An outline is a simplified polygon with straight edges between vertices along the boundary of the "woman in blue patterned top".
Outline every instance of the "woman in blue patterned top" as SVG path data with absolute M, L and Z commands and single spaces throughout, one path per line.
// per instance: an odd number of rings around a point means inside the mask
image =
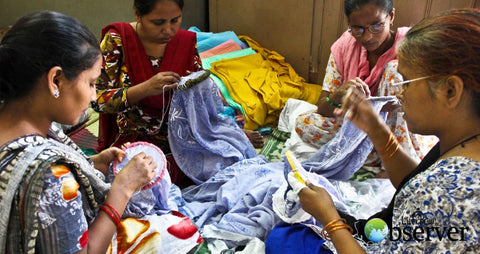
M 89 158 L 67 137 L 60 130 L 50 128 L 53 121 L 63 124 L 75 124 L 84 113 L 96 96 L 95 82 L 100 74 L 101 56 L 98 43 L 94 35 L 76 19 L 60 13 L 49 11 L 39 11 L 27 15 L 18 20 L 0 41 L 0 211 L 0 253 L 105 253 L 119 224 L 120 217 L 133 193 L 152 180 L 155 174 L 156 163 L 144 153 L 136 155 L 116 177 L 111 185 L 103 181 L 110 163 L 117 158 L 122 159 L 125 155 L 119 148 L 110 148 Z
M 313 215 L 324 227 L 320 235 L 331 242 L 339 253 L 466 253 L 480 253 L 480 213 L 480 86 L 480 9 L 463 9 L 448 11 L 420 22 L 411 29 L 397 49 L 398 69 L 405 81 L 397 84 L 397 96 L 401 102 L 409 129 L 420 134 L 436 135 L 440 141 L 420 163 L 412 159 L 393 138 L 391 131 L 374 111 L 363 95 L 353 90 L 349 91 L 342 101 L 342 107 L 336 110 L 336 115 L 344 115 L 368 135 L 379 153 L 393 184 L 398 190 L 387 208 L 364 221 L 349 218 L 337 212 L 329 195 L 324 189 L 307 184 L 299 193 L 303 209 Z M 385 221 L 389 232 L 381 239 L 373 239 L 365 227 L 366 222 L 377 217 Z

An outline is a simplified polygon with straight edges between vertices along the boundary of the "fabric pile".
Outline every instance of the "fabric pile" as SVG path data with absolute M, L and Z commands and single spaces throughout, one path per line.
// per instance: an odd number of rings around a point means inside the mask
M 289 98 L 299 99 L 315 104 L 321 92 L 321 86 L 314 84 L 307 83 L 304 78 L 300 77 L 282 55 L 277 52 L 265 48 L 248 36 L 236 36 L 234 32 L 212 33 L 204 33 L 193 27 L 188 30 L 197 32 L 197 44 L 203 67 L 212 71 L 212 78 L 219 88 L 223 96 L 229 105 L 241 111 L 245 118 L 244 129 L 254 130 L 267 126 L 276 128 L 280 113 Z
M 184 172 L 198 184 L 183 189 L 180 194 L 172 192 L 169 198 L 175 200 L 178 211 L 192 219 L 199 229 L 209 248 L 216 253 L 221 253 L 227 249 L 235 252 L 239 249 L 261 249 L 270 231 L 282 221 L 299 222 L 311 220 L 311 216 L 299 209 L 298 191 L 288 186 L 286 177 L 292 166 L 287 162 L 271 162 L 262 155 L 257 155 L 253 147 L 232 118 L 220 115 L 224 110 L 219 90 L 211 79 L 207 78 L 184 90 L 177 90 L 173 96 L 169 116 L 169 139 L 172 152 Z M 341 197 L 342 190 L 334 187 L 330 181 L 336 179 L 347 180 L 363 163 L 371 149 L 371 142 L 350 124 L 342 125 L 342 129 L 357 138 L 348 141 L 352 143 L 347 146 L 342 138 L 324 149 L 320 149 L 318 154 L 302 164 L 298 164 L 299 169 L 308 166 L 314 171 L 302 173 L 320 186 L 324 187 L 337 197 L 339 210 L 349 213 L 348 207 Z M 334 150 L 337 156 L 332 156 L 328 161 L 320 154 Z M 376 100 L 375 104 L 378 111 L 389 100 Z M 196 74 L 192 73 L 190 78 L 195 78 Z M 295 220 L 288 220 L 291 215 Z M 352 153 L 355 149 L 361 152 Z M 353 161 L 358 163 L 348 163 Z

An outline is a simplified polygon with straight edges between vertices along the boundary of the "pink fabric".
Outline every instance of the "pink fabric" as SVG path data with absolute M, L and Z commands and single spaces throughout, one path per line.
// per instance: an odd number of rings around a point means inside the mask
M 356 77 L 360 78 L 369 85 L 372 95 L 376 95 L 381 76 L 387 63 L 396 58 L 396 51 L 395 51 L 397 43 L 402 40 L 410 28 L 408 27 L 402 27 L 398 28 L 393 46 L 380 57 L 371 71 L 369 68 L 369 63 L 367 59 L 367 51 L 348 31 L 344 32 L 340 38 L 332 45 L 331 52 L 334 58 L 336 64 L 343 78 L 343 82 L 345 82 Z
M 200 58 L 203 59 L 217 55 L 218 55 L 235 51 L 240 50 L 242 49 L 240 45 L 231 39 L 228 40 L 214 47 L 199 54 Z

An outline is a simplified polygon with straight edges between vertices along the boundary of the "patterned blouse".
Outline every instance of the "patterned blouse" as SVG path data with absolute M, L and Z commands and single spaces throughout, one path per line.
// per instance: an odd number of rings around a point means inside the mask
M 377 245 L 379 252 L 375 253 L 480 253 L 480 181 L 480 162 L 464 157 L 451 157 L 436 162 L 430 168 L 411 179 L 396 196 L 390 240 L 385 240 Z
M 21 231 L 22 235 L 10 233 L 8 235 L 21 237 L 21 241 L 16 241 L 9 236 L 8 242 L 15 242 L 15 246 L 6 247 L 11 251 L 30 253 L 29 248 L 33 248 L 41 253 L 72 253 L 82 250 L 88 242 L 88 223 L 92 220 L 86 217 L 86 212 L 93 213 L 84 202 L 90 202 L 84 188 L 84 182 L 79 181 L 78 177 L 83 178 L 78 174 L 79 164 L 73 165 L 67 158 L 65 151 L 46 148 L 30 159 L 26 159 L 25 154 L 36 154 L 32 150 L 47 143 L 47 139 L 37 135 L 27 135 L 10 142 L 0 147 L 0 170 L 3 182 L 5 177 L 9 179 L 8 183 L 13 190 L 14 196 L 12 204 L 9 231 Z M 80 150 L 76 145 L 57 129 L 53 129 L 48 133 L 50 137 L 71 147 L 71 151 L 77 151 L 74 155 L 79 161 L 93 169 L 93 163 Z M 28 167 L 18 186 L 13 186 L 16 176 L 7 177 L 10 167 L 20 171 L 23 166 Z M 22 245 L 22 241 L 29 241 L 28 248 Z M 0 191 L 1 200 L 8 194 Z M 32 246 L 32 241 L 24 238 L 31 237 L 36 238 Z M 32 214 L 25 214 L 25 210 Z
M 79 190 L 79 185 L 68 167 L 64 165 L 54 165 L 49 168 L 45 175 L 45 179 L 44 189 L 39 204 L 38 218 L 41 230 L 39 232 L 37 248 L 42 250 L 41 253 L 54 253 L 61 250 L 71 253 L 79 251 L 85 246 L 88 241 L 88 226 L 87 221 L 83 212 L 82 201 L 82 196 Z
M 133 105 L 128 105 L 126 93 L 128 88 L 132 85 L 129 76 L 129 71 L 124 60 L 124 52 L 122 39 L 118 33 L 111 30 L 105 34 L 101 44 L 101 49 L 104 60 L 102 68 L 102 73 L 96 84 L 97 86 L 97 101 L 96 110 L 105 113 L 118 113 L 118 124 L 120 133 L 139 133 L 150 136 L 162 133 L 166 136 L 166 124 L 161 124 L 162 119 L 154 118 L 146 116 L 140 107 Z M 148 57 L 155 68 L 160 68 L 161 58 Z M 197 70 L 202 69 L 200 58 L 197 51 L 194 61 Z

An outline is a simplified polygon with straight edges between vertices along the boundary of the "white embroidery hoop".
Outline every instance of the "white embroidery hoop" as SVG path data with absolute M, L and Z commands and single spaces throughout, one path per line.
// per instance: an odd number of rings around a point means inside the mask
M 154 145 L 150 143 L 146 142 L 135 142 L 125 146 L 123 150 L 126 154 L 126 155 L 122 162 L 114 161 L 113 166 L 113 174 L 117 175 L 130 160 L 136 155 L 141 152 L 144 152 L 148 156 L 152 156 L 153 160 L 157 165 L 155 169 L 155 177 L 146 185 L 141 190 L 149 189 L 158 183 L 164 176 L 167 169 L 167 163 L 166 158 L 164 154 L 161 149 Z

